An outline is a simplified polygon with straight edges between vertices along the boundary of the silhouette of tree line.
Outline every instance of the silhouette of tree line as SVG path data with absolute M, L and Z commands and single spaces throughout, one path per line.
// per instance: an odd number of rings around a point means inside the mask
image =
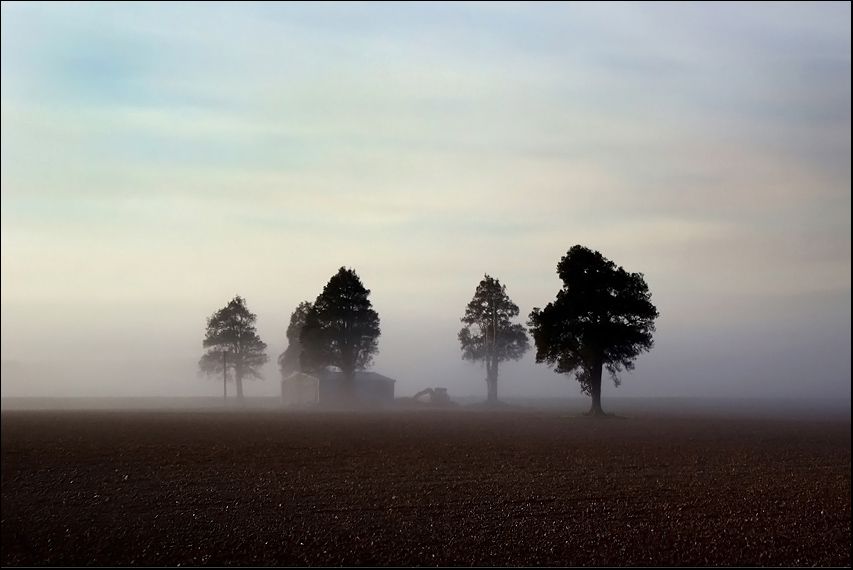
M 562 282 L 555 299 L 542 308 L 533 308 L 526 326 L 512 321 L 519 315 L 519 309 L 498 279 L 485 275 L 477 286 L 461 320 L 464 325 L 458 334 L 463 359 L 483 363 L 486 369 L 487 403 L 497 404 L 498 369 L 501 362 L 520 359 L 530 348 L 528 330 L 534 341 L 536 362 L 549 364 L 559 374 L 574 375 L 584 393 L 593 399 L 589 415 L 605 415 L 601 406 L 601 386 L 603 371 L 607 370 L 615 385 L 620 385 L 619 372 L 634 369 L 634 359 L 653 347 L 654 320 L 659 316 L 642 273 L 629 273 L 597 252 L 575 244 L 557 264 L 557 273 Z M 286 335 L 288 346 L 277 359 L 282 376 L 295 372 L 315 373 L 333 365 L 341 370 L 346 391 L 353 395 L 355 372 L 368 368 L 378 350 L 380 320 L 369 299 L 370 290 L 366 289 L 354 270 L 341 267 L 313 302 L 301 302 L 292 313 Z M 243 378 L 260 378 L 260 367 L 267 362 L 266 345 L 257 335 L 255 327 L 256 315 L 249 311 L 244 298 L 237 296 L 208 318 L 203 347 L 206 351 L 199 362 L 200 372 L 223 379 L 223 397 L 227 399 L 227 382 L 234 380 L 238 400 L 243 400 Z

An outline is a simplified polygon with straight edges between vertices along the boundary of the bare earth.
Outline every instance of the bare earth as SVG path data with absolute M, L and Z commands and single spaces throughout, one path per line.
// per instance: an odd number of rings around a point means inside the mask
M 469 410 L 360 413 L 174 411 L 2 412 L 2 565 L 367 565 L 851 565 L 851 444 L 849 419 L 806 420 L 646 416 L 598 421 L 554 412 L 517 411 L 477 412 Z

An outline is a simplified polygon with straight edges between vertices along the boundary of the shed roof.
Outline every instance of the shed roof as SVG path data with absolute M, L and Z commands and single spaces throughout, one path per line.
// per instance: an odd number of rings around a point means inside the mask
M 355 381 L 378 381 L 391 383 L 395 383 L 396 380 L 378 373 L 370 371 L 359 371 L 355 373 Z M 339 378 L 343 377 L 343 372 L 328 370 L 320 374 L 321 377 L 334 378 Z

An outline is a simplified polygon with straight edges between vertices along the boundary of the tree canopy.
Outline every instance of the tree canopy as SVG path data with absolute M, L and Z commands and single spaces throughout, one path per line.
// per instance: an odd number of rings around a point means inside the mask
M 294 372 L 301 371 L 301 363 L 302 345 L 300 340 L 301 332 L 312 304 L 306 301 L 299 304 L 291 315 L 289 324 L 286 333 L 288 344 L 284 352 L 279 355 L 278 362 L 282 377 Z
M 364 286 L 354 270 L 342 267 L 331 278 L 306 315 L 300 336 L 302 351 L 301 363 L 304 370 L 318 370 L 328 366 L 336 366 L 341 369 L 351 390 L 355 372 L 369 367 L 373 357 L 378 351 L 378 338 L 380 334 L 380 320 L 368 297 L 370 293 Z
M 458 334 L 463 359 L 484 362 L 487 370 L 487 400 L 494 403 L 497 399 L 497 383 L 499 362 L 520 359 L 529 348 L 529 342 L 524 326 L 511 322 L 519 313 L 519 309 L 506 294 L 506 287 L 494 278 L 486 274 L 477 287 L 472 299 L 468 304 L 461 320 L 465 325 Z
M 224 307 L 215 312 L 208 320 L 203 345 L 206 351 L 199 362 L 200 371 L 209 375 L 222 374 L 224 379 L 229 378 L 229 370 L 236 383 L 238 399 L 243 399 L 242 379 L 246 377 L 261 378 L 260 367 L 269 360 L 265 352 L 266 344 L 260 340 L 255 330 L 256 315 L 249 311 L 243 298 L 237 295 Z
M 623 370 L 632 370 L 637 356 L 653 347 L 654 320 L 660 315 L 651 301 L 651 295 L 642 273 L 629 273 L 606 258 L 600 253 L 575 244 L 557 264 L 557 273 L 564 284 L 554 300 L 542 309 L 534 308 L 530 315 L 529 326 L 536 345 L 536 360 L 554 366 L 557 373 L 574 374 L 584 393 L 591 395 L 593 401 L 590 413 L 598 415 L 604 414 L 600 403 L 602 369 L 607 370 L 618 387 L 619 383 L 618 373 Z

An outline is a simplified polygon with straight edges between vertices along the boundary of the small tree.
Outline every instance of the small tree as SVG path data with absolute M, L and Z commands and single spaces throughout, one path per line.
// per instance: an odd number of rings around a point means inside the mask
M 515 324 L 510 321 L 519 314 L 519 309 L 507 295 L 505 286 L 495 279 L 486 274 L 475 290 L 474 296 L 467 306 L 465 313 L 461 320 L 466 325 L 460 331 L 458 336 L 461 346 L 463 359 L 474 361 L 483 361 L 486 367 L 487 399 L 489 403 L 497 403 L 497 384 L 499 362 L 520 359 L 529 348 L 528 336 L 522 324 Z
M 238 400 L 243 400 L 243 388 L 242 381 L 244 377 L 262 378 L 259 369 L 269 359 L 265 353 L 266 344 L 261 341 L 255 330 L 256 315 L 249 311 L 242 297 L 237 296 L 223 308 L 215 312 L 207 321 L 207 328 L 203 344 L 206 351 L 199 362 L 200 371 L 209 375 L 223 374 L 223 390 L 230 375 L 235 380 Z
M 555 372 L 569 374 L 574 373 L 584 393 L 592 396 L 590 415 L 605 415 L 601 406 L 601 381 L 603 368 L 607 369 L 616 386 L 620 383 L 617 374 L 623 370 L 633 370 L 634 360 L 641 352 L 650 350 L 653 346 L 652 334 L 655 330 L 654 320 L 660 315 L 651 301 L 651 295 L 642 273 L 629 273 L 595 251 L 575 244 L 557 265 L 557 272 L 564 284 L 554 300 L 543 309 L 534 308 L 530 315 L 529 326 L 536 345 L 536 361 L 556 365 Z
M 301 362 L 304 370 L 316 370 L 330 365 L 337 366 L 343 372 L 346 392 L 352 397 L 355 372 L 369 366 L 378 350 L 378 338 L 381 334 L 379 317 L 368 298 L 370 291 L 364 287 L 354 270 L 342 267 L 331 278 L 306 315 L 300 336 L 300 340 L 303 348 Z
M 301 363 L 302 345 L 300 341 L 301 332 L 308 314 L 312 306 L 311 303 L 306 301 L 299 304 L 293 312 L 290 318 L 290 322 L 286 332 L 286 337 L 288 341 L 288 345 L 284 352 L 279 355 L 278 362 L 282 378 L 294 372 L 301 371 Z

